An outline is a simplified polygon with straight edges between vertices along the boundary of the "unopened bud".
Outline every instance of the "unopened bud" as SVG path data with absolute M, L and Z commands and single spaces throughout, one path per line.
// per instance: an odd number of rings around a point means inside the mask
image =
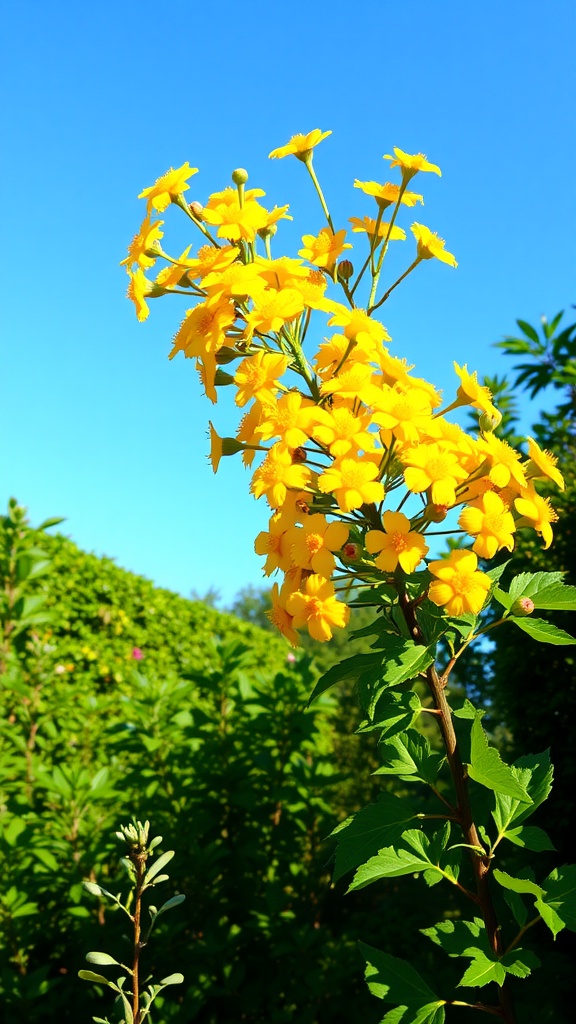
M 512 605 L 511 614 L 518 617 L 530 615 L 535 609 L 535 605 L 531 598 L 527 597 L 521 597 Z
M 233 183 L 237 186 L 244 185 L 247 181 L 249 176 L 247 171 L 243 168 L 236 168 L 232 173 L 232 179 Z
M 479 417 L 479 424 L 480 430 L 484 433 L 491 433 L 498 427 L 502 420 L 502 415 L 497 411 L 497 416 L 493 416 L 485 412 Z
M 337 270 L 337 275 L 338 279 L 345 282 L 349 280 L 354 273 L 354 269 L 353 265 L 350 261 L 346 259 L 341 261 L 338 265 Z
M 194 201 L 189 204 L 189 208 L 194 217 L 198 220 L 202 220 L 203 206 L 199 201 Z
M 360 559 L 362 553 L 362 549 L 360 545 L 356 543 L 351 542 L 344 545 L 342 549 L 342 557 L 347 561 L 356 561 Z
M 424 511 L 424 515 L 427 520 L 436 523 L 441 523 L 446 518 L 448 511 L 448 506 L 432 503 L 427 505 Z
M 239 357 L 239 353 L 234 349 L 226 346 L 222 346 L 215 355 L 216 363 L 220 365 L 225 365 L 233 361 L 234 359 Z
M 307 457 L 305 449 L 302 447 L 298 447 L 292 450 L 292 464 L 301 464 L 305 462 Z

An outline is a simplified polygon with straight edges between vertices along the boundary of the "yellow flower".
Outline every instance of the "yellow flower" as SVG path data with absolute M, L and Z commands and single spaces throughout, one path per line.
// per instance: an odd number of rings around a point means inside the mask
M 245 301 L 248 297 L 255 298 L 263 294 L 265 290 L 265 282 L 261 279 L 257 267 L 252 263 L 245 265 L 236 260 L 223 269 L 213 269 L 203 277 L 202 286 L 206 290 L 208 306 L 225 298 L 232 298 L 239 302 Z
M 369 237 L 373 238 L 375 234 L 376 224 L 376 219 L 366 216 L 361 219 L 354 217 L 349 218 L 354 233 L 366 233 Z M 389 240 L 406 240 L 406 234 L 403 229 L 395 225 L 393 225 L 389 235 Z M 381 221 L 378 230 L 378 237 L 381 239 L 387 238 L 390 227 L 389 223 Z
M 411 225 L 411 229 L 417 241 L 417 256 L 419 260 L 436 258 L 456 268 L 458 265 L 455 257 L 444 249 L 445 243 L 439 236 L 424 225 L 415 222 Z
M 259 401 L 255 401 L 249 409 L 243 416 L 240 422 L 237 432 L 237 436 L 238 440 L 243 442 L 247 445 L 258 445 L 262 439 L 256 432 L 262 416 L 262 406 Z M 256 453 L 252 448 L 245 448 L 242 455 L 242 460 L 245 466 L 249 468 L 252 464 Z
M 551 480 L 558 486 L 561 491 L 564 491 L 565 487 L 564 479 L 560 471 L 556 468 L 558 459 L 551 452 L 541 449 L 533 438 L 527 437 L 529 453 L 529 461 L 525 468 L 527 478 L 547 478 Z
M 173 340 L 173 347 L 169 355 L 170 360 L 180 351 L 184 351 L 185 358 L 202 357 L 208 352 L 215 353 L 224 343 L 226 339 L 226 332 L 236 319 L 236 313 L 232 302 L 225 300 L 211 306 L 204 302 L 191 309 L 186 311 L 185 318 L 181 324 Z
M 175 170 L 171 168 L 163 175 L 157 179 L 153 185 L 145 189 L 139 194 L 138 198 L 147 198 L 148 202 L 147 207 L 149 215 L 152 207 L 161 213 L 186 190 L 190 187 L 185 181 L 198 172 L 198 168 L 191 168 L 188 161 L 179 168 Z
M 403 388 L 395 387 L 380 391 L 371 404 L 374 410 L 373 421 L 386 430 L 390 430 L 401 441 L 417 442 L 431 421 L 431 401 L 429 396 L 422 388 L 413 387 Z
M 250 334 L 257 332 L 263 334 L 270 332 L 279 332 L 285 324 L 296 318 L 304 311 L 304 300 L 302 294 L 294 288 L 286 288 L 279 290 L 268 288 L 255 298 L 254 309 L 245 317 Z
M 281 444 L 276 444 L 271 448 L 262 464 L 255 472 L 253 476 L 250 489 L 257 499 L 265 494 L 271 507 L 276 509 L 283 505 L 288 489 L 302 490 L 308 483 L 310 476 L 310 471 L 306 466 L 299 464 L 293 464 L 290 450 Z
M 467 370 L 467 364 L 460 366 L 454 361 L 454 370 L 462 382 L 457 390 L 457 401 L 449 408 L 454 408 L 460 405 L 469 405 L 499 421 L 503 418 L 492 402 L 492 394 L 488 387 L 479 384 L 476 372 L 470 374 Z
M 145 276 L 144 272 L 138 267 L 135 272 L 128 270 L 129 277 L 130 279 L 126 295 L 135 305 L 137 317 L 140 322 L 144 321 L 149 315 L 149 308 L 145 300 L 146 296 L 150 295 L 153 289 L 153 285 Z
M 311 570 L 325 578 L 329 578 L 335 570 L 335 560 L 333 552 L 339 551 L 348 540 L 349 528 L 340 522 L 334 522 L 328 523 L 324 515 L 314 514 L 306 517 L 302 528 L 294 527 L 289 533 L 290 552 L 293 563 L 299 568 Z
M 244 446 L 235 439 L 230 437 L 222 437 L 218 434 L 211 421 L 209 421 L 210 453 L 208 458 L 214 473 L 217 472 L 221 458 L 225 456 L 231 456 L 243 450 Z
M 544 498 L 537 493 L 532 485 L 522 491 L 521 497 L 515 499 L 514 503 L 522 518 L 517 521 L 517 527 L 530 526 L 543 537 L 545 550 L 549 547 L 553 539 L 553 532 L 550 524 L 559 519 L 548 498 Z
M 355 361 L 350 367 L 346 366 L 341 370 L 337 376 L 323 382 L 320 387 L 320 394 L 325 395 L 337 395 L 344 398 L 356 398 L 371 393 L 373 372 L 371 367 Z
M 307 235 L 302 237 L 304 248 L 299 250 L 298 254 L 317 266 L 332 272 L 337 259 L 344 250 L 352 248 L 351 244 L 343 242 L 347 231 L 343 230 L 333 233 L 329 226 L 321 229 L 317 236 Z
M 393 572 L 399 564 L 405 573 L 412 573 L 425 556 L 429 549 L 424 538 L 420 533 L 410 530 L 410 520 L 401 512 L 386 511 L 383 516 L 384 532 L 377 530 L 369 531 L 366 536 L 366 548 L 372 554 L 379 553 L 374 564 L 380 569 L 386 572 Z
M 307 134 L 297 134 L 291 137 L 287 144 L 274 150 L 269 154 L 269 158 L 282 158 L 289 155 L 294 155 L 299 159 L 304 162 L 309 158 L 314 147 L 331 134 L 331 131 L 322 133 L 320 129 L 315 129 Z
M 439 167 L 427 161 L 425 155 L 420 153 L 413 155 L 409 155 L 398 148 L 394 148 L 394 157 L 388 154 L 383 158 L 391 161 L 390 168 L 397 166 L 401 169 L 403 180 L 407 182 L 419 171 L 436 173 L 441 177 L 441 171 Z
M 314 574 L 306 579 L 304 586 L 304 591 L 296 591 L 289 596 L 286 602 L 286 611 L 293 616 L 292 620 L 293 626 L 297 629 L 306 626 L 311 636 L 322 643 L 332 638 L 332 626 L 343 628 L 349 621 L 350 609 L 336 599 L 334 586 L 320 575 Z
M 288 535 L 290 532 L 283 521 L 281 513 L 275 513 L 269 520 L 269 530 L 260 532 L 255 541 L 254 548 L 257 555 L 267 556 L 263 572 L 268 576 L 278 569 L 286 572 L 291 565 L 290 550 L 290 539 Z
M 491 586 L 491 578 L 477 570 L 478 559 L 474 552 L 466 550 L 457 550 L 451 552 L 448 558 L 428 563 L 428 569 L 437 579 L 432 582 L 428 594 L 429 599 L 437 605 L 445 607 L 448 615 L 459 616 L 466 613 L 478 614 L 483 606 Z
M 179 284 L 184 279 L 184 283 L 186 283 L 188 269 L 193 261 L 187 259 L 191 246 L 188 246 L 175 263 L 171 263 L 160 271 L 157 275 L 154 283 L 162 288 L 169 289 Z
M 520 454 L 506 442 L 491 433 L 479 438 L 477 444 L 480 451 L 486 458 L 489 468 L 488 476 L 493 485 L 499 488 L 513 486 L 517 491 L 525 487 L 527 482 L 523 469 L 519 464 Z
M 280 387 L 278 379 L 285 373 L 290 362 L 290 357 L 279 354 L 259 351 L 241 361 L 234 378 L 239 390 L 236 396 L 236 404 L 243 407 L 249 400 L 255 397 L 262 402 L 274 402 L 276 394 Z
M 318 489 L 324 493 L 333 493 L 341 511 L 346 513 L 367 503 L 374 503 L 384 500 L 384 488 L 382 482 L 375 480 L 379 472 L 378 466 L 371 460 L 365 457 L 358 459 L 345 457 L 333 464 L 322 473 L 318 480 Z
M 311 435 L 321 444 L 329 449 L 332 456 L 340 458 L 352 451 L 365 450 L 371 450 L 374 445 L 374 435 L 368 432 L 370 421 L 369 413 L 357 416 L 346 406 L 328 409 L 317 408 L 315 420 L 311 428 Z
M 334 302 L 331 306 L 332 317 L 329 321 L 329 326 L 338 326 L 343 327 L 345 337 L 350 340 L 354 340 L 361 343 L 365 340 L 379 344 L 384 341 L 390 341 L 391 339 L 383 324 L 379 321 L 369 316 L 365 310 L 358 308 L 350 309 L 338 303 Z
M 280 591 L 276 582 L 272 588 L 270 596 L 272 603 L 272 609 L 266 613 L 271 622 L 290 643 L 294 647 L 298 646 L 299 642 L 299 637 L 292 625 L 292 617 L 286 610 L 286 602 L 290 592 L 283 587 Z
M 213 202 L 213 195 L 203 210 L 202 217 L 205 222 L 218 227 L 217 236 L 234 241 L 242 239 L 253 242 L 257 232 L 267 224 L 268 212 L 254 199 L 250 199 L 247 192 L 241 205 L 238 195 L 231 190 L 234 198 L 226 197 L 223 201 Z M 254 192 L 262 190 L 251 190 Z
M 354 187 L 361 189 L 364 193 L 373 196 L 381 207 L 385 208 L 390 205 L 397 202 L 400 191 L 400 186 L 390 183 L 380 184 L 374 181 L 364 182 L 355 179 Z M 407 191 L 402 194 L 401 203 L 411 208 L 418 202 L 423 203 L 423 198 L 421 195 Z
M 456 501 L 456 487 L 468 477 L 467 470 L 461 465 L 457 454 L 442 447 L 435 443 L 424 443 L 412 447 L 401 454 L 401 460 L 407 467 L 404 472 L 405 483 L 409 490 L 417 494 L 430 489 L 431 500 L 433 504 L 452 506 Z
M 280 438 L 286 446 L 292 449 L 305 445 L 310 436 L 310 423 L 317 410 L 315 403 L 305 399 L 300 393 L 291 391 L 285 394 L 275 403 L 267 404 L 263 412 L 262 420 L 256 430 L 256 434 L 260 435 L 263 440 L 269 440 L 274 437 Z
M 306 270 L 306 276 L 293 278 L 290 286 L 301 293 L 305 307 L 312 309 L 318 309 L 322 308 L 327 282 L 324 273 L 320 270 L 308 268 L 301 268 Z
M 119 264 L 122 266 L 131 266 L 136 262 L 140 268 L 147 268 L 153 266 L 157 257 L 148 253 L 154 252 L 153 246 L 155 242 L 162 238 L 164 233 L 160 229 L 161 225 L 165 222 L 161 220 L 152 222 L 148 214 L 140 226 L 138 233 L 133 238 L 128 248 L 128 256 Z
M 492 491 L 487 491 L 471 506 L 462 511 L 458 520 L 458 524 L 466 533 L 476 537 L 473 549 L 481 558 L 491 559 L 502 547 L 512 551 L 514 546 L 513 534 L 516 529 L 513 517 L 503 499 Z

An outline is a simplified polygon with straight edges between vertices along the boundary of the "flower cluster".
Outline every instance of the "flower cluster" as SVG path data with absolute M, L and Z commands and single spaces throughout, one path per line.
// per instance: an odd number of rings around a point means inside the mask
M 387 159 L 400 173 L 400 182 L 354 182 L 373 208 L 350 219 L 353 234 L 362 235 L 361 270 L 355 275 L 344 228 L 336 231 L 313 166 L 313 148 L 331 133 L 316 130 L 272 151 L 271 158 L 295 155 L 309 172 L 327 221 L 316 234 L 304 234 L 297 258 L 271 254 L 279 221 L 289 218 L 288 205 L 267 210 L 262 189 L 246 189 L 248 174 L 241 168 L 232 174 L 233 185 L 211 195 L 205 204 L 184 199 L 188 179 L 197 172 L 187 164 L 168 172 L 140 194 L 147 200 L 147 214 L 123 261 L 130 279 L 128 291 L 141 321 L 149 314 L 148 300 L 167 294 L 187 295 L 191 305 L 175 335 L 170 358 L 180 352 L 195 360 L 206 395 L 215 404 L 220 386 L 234 386 L 236 405 L 244 411 L 235 437 L 220 437 L 211 423 L 211 459 L 214 472 L 223 456 L 241 453 L 245 466 L 252 468 L 251 492 L 270 506 L 269 526 L 256 537 L 255 551 L 264 558 L 264 573 L 284 576 L 273 587 L 272 621 L 294 645 L 302 628 L 322 642 L 349 620 L 348 594 L 386 581 L 401 589 L 403 578 L 427 567 L 425 597 L 451 615 L 480 612 L 490 587 L 490 578 L 478 569 L 478 558 L 491 559 L 502 549 L 513 550 L 516 530 L 527 526 L 537 531 L 548 548 L 556 515 L 548 499 L 538 493 L 534 480 L 546 478 L 564 487 L 553 456 L 529 438 L 526 458 L 493 432 L 501 419 L 489 391 L 465 365 L 454 364 L 457 381 L 454 400 L 447 405 L 431 383 L 412 374 L 413 367 L 388 351 L 390 336 L 375 314 L 397 285 L 422 262 L 434 258 L 455 268 L 456 260 L 436 233 L 417 221 L 410 226 L 417 248 L 405 272 L 380 296 L 380 277 L 389 244 L 408 238 L 396 220 L 403 207 L 413 208 L 423 197 L 406 187 L 418 172 L 442 173 L 421 154 L 410 155 L 397 148 Z M 180 207 L 204 238 L 194 256 L 189 246 L 179 257 L 169 256 L 161 245 L 163 220 L 152 221 L 153 211 L 163 212 L 171 204 Z M 429 538 L 452 510 L 460 510 L 454 530 L 469 537 L 469 547 L 452 551 L 447 558 L 428 561 Z M 462 405 L 479 412 L 479 430 L 471 435 L 446 415 Z M 324 337 L 310 357 L 304 351 L 312 335 L 312 316 L 324 319 Z M 368 294 L 364 307 L 356 305 L 361 283 Z M 153 280 L 146 276 L 160 259 L 163 265 Z

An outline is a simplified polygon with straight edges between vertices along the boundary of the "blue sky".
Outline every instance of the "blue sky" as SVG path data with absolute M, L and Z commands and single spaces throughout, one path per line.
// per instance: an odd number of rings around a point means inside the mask
M 184 595 L 217 588 L 226 604 L 242 586 L 264 582 L 252 539 L 267 523 L 267 508 L 248 494 L 249 476 L 235 459 L 226 459 L 215 478 L 206 460 L 209 417 L 223 434 L 232 432 L 237 418 L 230 398 L 213 408 L 203 396 L 191 360 L 166 358 L 187 300 L 167 299 L 153 303 L 150 319 L 140 325 L 125 297 L 126 278 L 119 264 L 145 212 L 136 195 L 169 167 L 188 161 L 199 170 L 186 197 L 201 200 L 226 185 L 233 167 L 247 167 L 251 186 L 266 189 L 266 205 L 290 203 L 295 222 L 283 224 L 275 253 L 295 254 L 302 235 L 322 227 L 321 214 L 303 168 L 296 160 L 268 161 L 267 154 L 294 134 L 318 127 L 334 132 L 317 150 L 315 164 L 337 224 L 373 211 L 352 186 L 354 179 L 390 180 L 382 155 L 396 147 L 425 154 L 442 168 L 443 176 L 422 175 L 413 182 L 427 204 L 417 217 L 442 236 L 460 263 L 456 271 L 433 260 L 419 269 L 382 309 L 382 318 L 393 338 L 393 352 L 416 364 L 417 372 L 451 393 L 453 359 L 490 375 L 510 367 L 493 343 L 514 330 L 516 316 L 532 321 L 574 303 L 576 203 L 573 53 L 576 41 L 576 9 L 572 1 L 464 3 L 460 0 L 313 4 L 299 0 L 287 4 L 218 2 L 205 7 L 176 0 L 164 7 L 146 0 L 80 5 L 69 0 L 21 0 L 4 11 L 2 41 L 3 203 L 0 504 L 13 494 L 28 507 L 33 523 L 53 514 L 67 517 L 62 529 L 80 545 Z M 192 240 L 181 213 L 167 210 L 164 242 L 170 252 Z M 526 427 L 538 410 L 524 405 Z

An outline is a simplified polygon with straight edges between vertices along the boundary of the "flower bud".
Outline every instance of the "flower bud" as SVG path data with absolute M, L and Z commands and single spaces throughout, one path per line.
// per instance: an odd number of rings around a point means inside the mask
M 497 411 L 497 417 L 493 416 L 488 413 L 483 412 L 479 418 L 479 424 L 480 430 L 484 433 L 492 433 L 499 425 L 502 419 L 502 414 Z
M 298 447 L 292 450 L 292 464 L 301 464 L 306 462 L 306 457 L 307 457 L 305 449 L 302 447 Z
M 237 186 L 244 185 L 248 180 L 248 172 L 243 168 L 236 168 L 232 173 L 232 179 L 233 183 Z
M 535 605 L 531 598 L 527 597 L 522 597 L 515 601 L 511 608 L 511 614 L 520 617 L 530 615 L 535 609 Z
M 449 506 L 429 503 L 424 510 L 424 517 L 429 521 L 436 523 L 440 523 L 445 520 L 448 511 L 448 507 Z
M 203 206 L 199 201 L 194 201 L 189 204 L 190 211 L 197 220 L 202 220 Z
M 344 545 L 341 552 L 343 559 L 347 561 L 358 561 L 362 554 L 362 549 L 360 545 L 356 543 L 350 542 Z
M 337 275 L 338 279 L 345 282 L 349 280 L 354 273 L 354 269 L 353 264 L 348 260 L 346 259 L 341 261 L 338 265 L 337 270 Z

